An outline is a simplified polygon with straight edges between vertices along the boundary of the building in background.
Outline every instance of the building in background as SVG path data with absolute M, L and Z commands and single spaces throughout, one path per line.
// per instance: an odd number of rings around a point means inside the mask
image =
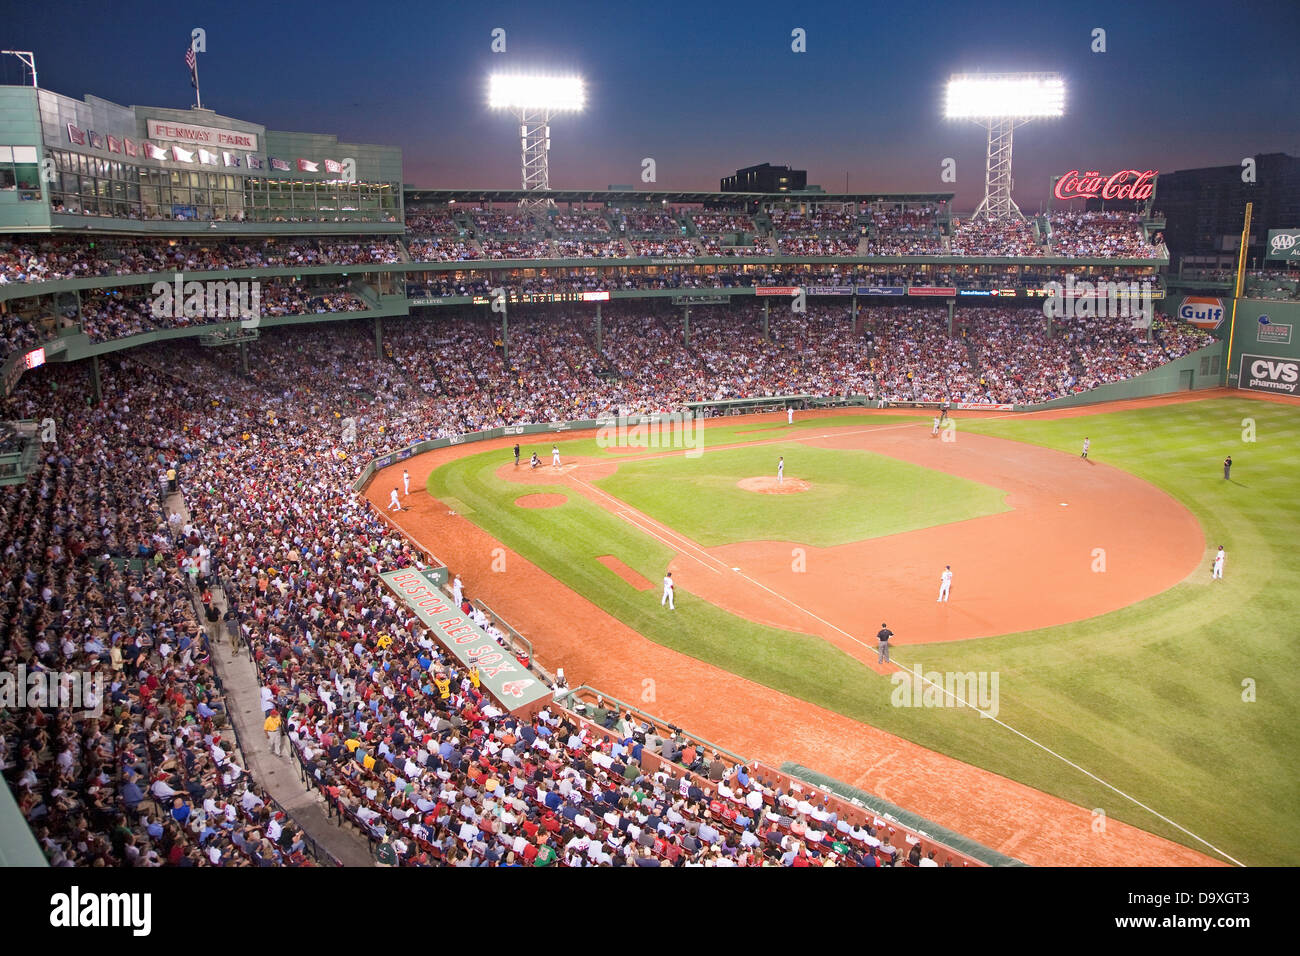
M 94 229 L 158 234 L 194 232 L 261 233 L 402 232 L 402 156 L 398 147 L 341 142 L 333 135 L 273 131 L 262 125 L 205 110 L 120 105 L 89 94 L 82 101 L 49 90 L 23 86 L 0 86 L 0 229 L 33 232 Z
M 722 178 L 720 187 L 722 192 L 751 192 L 774 193 L 797 191 L 804 191 L 807 187 L 807 170 L 794 170 L 788 166 L 773 166 L 767 163 L 739 169 L 734 175 Z
M 1253 202 L 1252 226 L 1247 255 L 1247 267 L 1264 268 L 1265 243 L 1269 229 L 1300 229 L 1300 158 L 1281 153 L 1255 155 L 1255 182 L 1243 182 L 1244 167 L 1239 164 L 1183 170 L 1159 175 L 1152 206 L 1166 218 L 1165 236 L 1171 259 L 1171 267 L 1234 269 L 1246 203 Z

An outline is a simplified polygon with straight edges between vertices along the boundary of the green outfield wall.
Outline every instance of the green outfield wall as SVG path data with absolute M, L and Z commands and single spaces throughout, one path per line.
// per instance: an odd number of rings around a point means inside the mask
M 1221 387 L 1223 376 L 1223 354 L 1226 343 L 1216 342 L 1211 345 L 1158 368 L 1124 381 L 1106 384 L 1086 392 L 1063 397 L 1039 404 L 1014 406 L 1016 411 L 1033 411 L 1080 406 L 1155 396 L 1177 392 Z
M 1230 387 L 1283 396 L 1300 397 L 1300 303 L 1244 298 L 1236 300 L 1235 324 L 1232 330 L 1231 353 L 1228 360 L 1226 384 Z

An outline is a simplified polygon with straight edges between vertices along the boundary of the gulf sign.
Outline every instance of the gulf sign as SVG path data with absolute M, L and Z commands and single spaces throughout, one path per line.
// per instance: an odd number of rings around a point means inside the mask
M 1178 315 L 1180 320 L 1202 330 L 1213 331 L 1221 325 L 1225 316 L 1225 309 L 1222 299 L 1216 297 L 1186 296 L 1179 308 Z

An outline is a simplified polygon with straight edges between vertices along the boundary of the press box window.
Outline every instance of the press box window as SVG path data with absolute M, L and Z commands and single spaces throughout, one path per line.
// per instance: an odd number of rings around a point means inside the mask
M 0 146 L 0 188 L 7 191 L 16 189 L 33 190 L 40 190 L 39 171 L 36 146 Z

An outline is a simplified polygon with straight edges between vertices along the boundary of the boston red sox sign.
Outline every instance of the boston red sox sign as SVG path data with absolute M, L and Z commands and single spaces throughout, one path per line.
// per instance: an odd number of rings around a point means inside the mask
M 438 588 L 431 576 L 410 568 L 381 573 L 381 578 L 417 615 L 429 629 L 431 634 L 465 666 L 478 665 L 483 686 L 499 703 L 512 712 L 530 712 L 536 702 L 551 696 L 549 688 L 517 663 L 513 656 L 471 620 L 464 616 Z

